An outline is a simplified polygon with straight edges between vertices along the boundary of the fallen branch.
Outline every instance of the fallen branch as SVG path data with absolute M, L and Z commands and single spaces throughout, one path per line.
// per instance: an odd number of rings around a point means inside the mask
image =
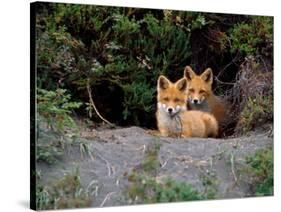
M 98 111 L 93 100 L 91 92 L 91 89 L 90 84 L 88 79 L 87 85 L 87 89 L 89 97 L 90 103 L 94 109 L 96 113 L 99 117 L 101 119 L 106 123 L 112 126 L 114 126 L 114 124 L 113 124 L 104 118 L 103 117 Z

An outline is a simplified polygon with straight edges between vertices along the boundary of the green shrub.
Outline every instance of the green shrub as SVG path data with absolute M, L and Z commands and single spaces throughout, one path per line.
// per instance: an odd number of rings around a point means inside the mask
M 58 89 L 54 91 L 48 91 L 44 89 L 39 89 L 38 87 L 36 96 L 37 100 L 37 126 L 38 136 L 36 142 L 36 161 L 43 161 L 49 164 L 55 163 L 60 156 L 64 155 L 64 150 L 66 145 L 78 145 L 80 149 L 84 153 L 89 153 L 89 150 L 87 149 L 87 145 L 82 142 L 77 142 L 74 135 L 78 134 L 77 133 L 77 127 L 75 122 L 72 117 L 72 111 L 80 107 L 82 103 L 71 101 L 71 95 L 66 93 L 66 89 Z M 71 136 L 66 137 L 66 129 Z M 53 129 L 50 132 L 49 128 Z
M 270 149 L 260 149 L 262 150 L 258 150 L 254 155 L 246 157 L 246 162 L 249 166 L 249 170 L 248 171 L 250 174 L 252 178 L 252 182 L 251 183 L 255 193 L 255 195 L 262 196 L 273 195 L 273 151 Z
M 240 23 L 235 25 L 229 32 L 230 36 L 231 44 L 231 52 L 239 51 L 247 55 L 258 55 L 271 56 L 272 52 L 273 36 L 273 17 L 252 17 L 249 22 Z
M 37 185 L 36 190 L 36 210 L 48 210 L 53 209 L 51 210 L 67 208 L 72 208 L 89 207 L 91 203 L 91 199 L 90 190 L 84 189 L 81 185 L 79 172 L 77 169 L 75 172 L 66 174 L 62 179 L 56 180 L 48 186 Z
M 55 91 L 48 91 L 44 89 L 39 89 L 38 87 L 37 92 L 37 110 L 39 114 L 39 118 L 41 117 L 47 122 L 50 127 L 56 131 L 61 132 L 67 127 L 73 128 L 77 126 L 76 125 L 74 121 L 71 117 L 71 110 L 79 108 L 82 104 L 82 103 L 70 101 L 71 97 L 70 94 L 66 94 L 66 90 L 64 89 L 58 89 Z
M 141 10 L 130 8 L 103 7 L 86 5 L 56 4 L 45 5 L 46 10 L 42 10 L 37 17 L 37 26 L 38 30 L 37 43 L 38 65 L 38 84 L 40 88 L 49 89 L 54 89 L 57 81 L 65 88 L 76 93 L 86 92 L 87 83 L 90 82 L 90 86 L 96 89 L 108 84 L 110 90 L 122 89 L 116 95 L 121 96 L 118 103 L 122 111 L 118 111 L 123 119 L 118 122 L 132 123 L 144 125 L 152 121 L 154 117 L 150 115 L 156 111 L 153 106 L 157 76 L 161 73 L 175 72 L 175 68 L 181 71 L 182 76 L 182 63 L 191 55 L 189 41 L 190 32 L 175 24 L 172 17 L 164 18 L 162 10 Z M 109 95 L 103 97 L 103 101 L 109 102 L 113 99 Z M 105 103 L 96 98 L 97 109 Z M 82 102 L 87 102 L 89 98 L 82 94 Z M 202 17 L 193 23 L 199 26 L 202 21 Z M 98 89 L 98 93 L 103 92 Z M 145 31 L 148 33 L 140 33 Z
M 152 106 L 151 101 L 153 98 L 155 94 L 155 89 L 153 89 L 149 88 L 147 84 L 141 83 L 135 83 L 133 82 L 132 84 L 128 84 L 123 86 L 124 92 L 125 92 L 123 105 L 124 109 L 123 114 L 125 120 L 134 113 L 138 112 L 136 111 L 148 113 L 152 110 Z M 138 119 L 138 116 L 133 117 L 136 119 L 134 121 L 138 126 L 140 123 Z
M 64 151 L 62 147 L 58 145 L 58 141 L 56 139 L 55 141 L 49 142 L 48 143 L 44 142 L 44 143 L 39 141 L 38 143 L 37 141 L 36 156 L 36 161 L 42 161 L 47 163 L 48 164 L 52 164 L 56 162 L 58 158 L 64 154 Z
M 178 79 L 183 76 L 183 70 L 186 65 L 192 65 L 198 70 L 202 70 L 207 67 L 213 68 L 215 77 L 219 73 L 223 87 L 213 87 L 224 95 L 236 77 L 240 63 L 245 57 L 250 55 L 259 56 L 260 60 L 272 65 L 273 27 L 273 17 L 247 16 L 203 13 L 179 11 L 97 6 L 91 5 L 57 4 L 37 3 L 40 5 L 36 19 L 37 84 L 40 89 L 55 90 L 58 86 L 69 91 L 73 97 L 84 103 L 78 114 L 84 116 L 88 114 L 93 121 L 101 121 L 92 110 L 87 89 L 88 82 L 91 88 L 93 97 L 96 107 L 102 116 L 114 123 L 121 125 L 137 125 L 147 127 L 155 127 L 155 99 L 157 79 L 160 74 L 164 74 L 173 80 Z
M 132 173 L 129 177 L 131 184 L 131 186 L 127 189 L 126 194 L 129 199 L 135 203 L 151 203 L 170 202 L 185 201 L 198 200 L 203 199 L 203 196 L 190 185 L 184 182 L 180 182 L 170 179 L 163 180 L 163 182 L 157 182 L 155 178 L 145 175 L 141 175 L 136 173 Z
M 156 186 L 156 190 L 157 202 L 167 202 L 186 201 L 191 201 L 203 199 L 202 195 L 197 191 L 190 185 L 184 182 L 179 182 L 169 179 L 164 182 L 165 183 L 160 183 Z

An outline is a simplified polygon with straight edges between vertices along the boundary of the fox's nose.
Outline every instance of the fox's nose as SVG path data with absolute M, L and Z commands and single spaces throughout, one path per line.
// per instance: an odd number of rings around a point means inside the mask
M 195 99 L 193 100 L 194 104 L 197 104 L 199 102 L 197 101 L 199 100 Z
M 168 112 L 171 113 L 173 112 L 173 109 L 172 108 L 168 108 Z

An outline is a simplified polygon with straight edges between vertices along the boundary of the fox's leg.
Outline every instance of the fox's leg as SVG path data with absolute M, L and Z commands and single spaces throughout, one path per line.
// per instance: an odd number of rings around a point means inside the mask
M 217 137 L 218 133 L 218 123 L 214 116 L 209 114 L 204 114 L 204 116 L 202 117 L 205 124 L 206 132 L 206 137 Z
M 164 137 L 168 137 L 169 135 L 169 134 L 168 130 L 164 129 L 165 128 L 160 128 L 159 131 L 160 131 L 160 135 Z

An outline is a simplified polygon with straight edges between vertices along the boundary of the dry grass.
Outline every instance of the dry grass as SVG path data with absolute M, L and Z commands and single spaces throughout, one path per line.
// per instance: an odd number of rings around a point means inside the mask
M 250 56 L 245 58 L 245 61 L 241 64 L 239 72 L 237 73 L 235 82 L 233 83 L 233 87 L 227 92 L 225 97 L 231 104 L 231 111 L 229 114 L 229 122 L 227 123 L 225 128 L 229 131 L 233 131 L 235 135 L 239 135 L 244 134 L 249 131 L 254 130 L 255 128 L 265 124 L 272 123 L 273 119 L 273 72 L 268 69 L 266 65 L 262 65 L 261 61 L 255 58 Z

